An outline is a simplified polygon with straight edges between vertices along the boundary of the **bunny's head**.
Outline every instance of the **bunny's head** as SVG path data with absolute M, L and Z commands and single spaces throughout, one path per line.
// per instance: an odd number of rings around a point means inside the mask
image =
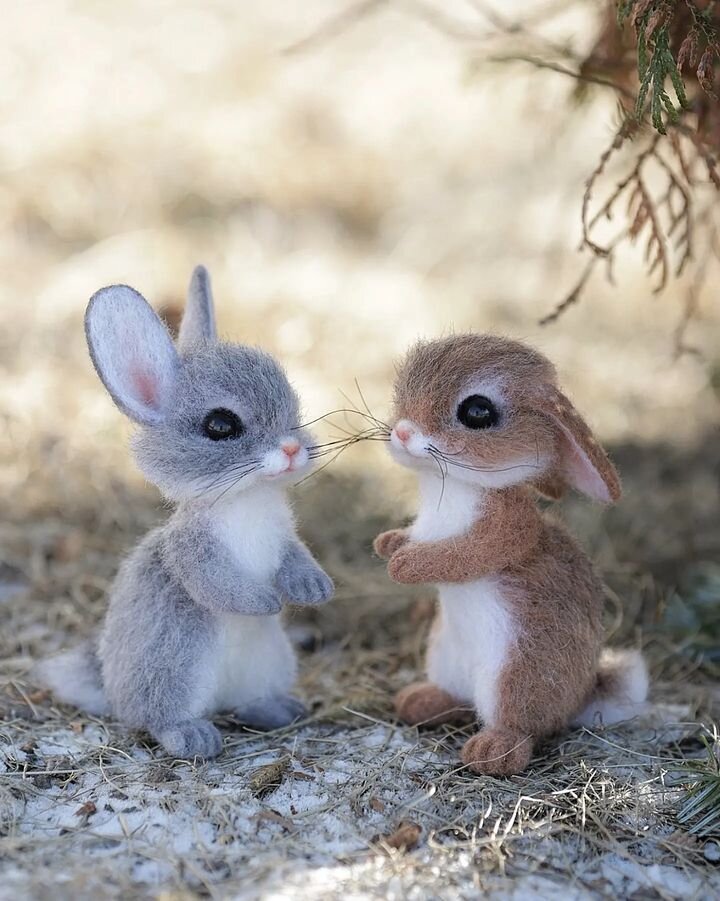
M 138 292 L 124 285 L 103 288 L 91 298 L 84 321 L 91 358 L 100 377 L 118 407 L 140 427 L 132 442 L 141 471 L 172 501 L 212 498 L 245 489 L 264 480 L 291 480 L 309 466 L 311 436 L 300 426 L 298 398 L 281 367 L 273 358 L 259 349 L 218 341 L 209 278 L 204 267 L 194 269 L 177 348 L 162 321 Z
M 399 367 L 394 394 L 395 417 L 390 440 L 391 452 L 405 466 L 436 469 L 437 474 L 490 488 L 501 488 L 525 482 L 534 484 L 542 492 L 557 498 L 568 485 L 605 504 L 617 500 L 621 494 L 620 482 L 613 465 L 567 397 L 557 388 L 555 368 L 543 355 L 522 343 L 499 337 L 467 334 L 416 344 Z

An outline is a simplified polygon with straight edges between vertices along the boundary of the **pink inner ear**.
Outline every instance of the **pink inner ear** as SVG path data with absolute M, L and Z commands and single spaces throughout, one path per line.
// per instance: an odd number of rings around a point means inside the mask
M 568 451 L 563 454 L 562 467 L 569 483 L 578 490 L 590 497 L 604 503 L 610 503 L 612 497 L 608 487 L 596 468 L 577 442 L 571 432 L 560 422 L 556 420 L 562 431 Z
M 143 405 L 152 409 L 158 409 L 159 405 L 159 386 L 157 381 L 152 374 L 138 367 L 134 369 L 131 374 L 134 392 Z

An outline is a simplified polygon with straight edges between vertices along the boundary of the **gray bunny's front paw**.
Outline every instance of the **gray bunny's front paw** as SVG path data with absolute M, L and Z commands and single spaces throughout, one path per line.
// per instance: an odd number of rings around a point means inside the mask
M 279 579 L 279 586 L 282 591 L 291 602 L 299 604 L 320 604 L 331 598 L 334 590 L 333 582 L 323 570 L 315 565 L 301 565 L 281 573 Z
M 247 585 L 238 597 L 233 609 L 234 613 L 250 615 L 271 615 L 279 613 L 282 608 L 282 599 L 275 586 L 256 586 L 251 589 Z
M 238 711 L 239 718 L 247 725 L 258 729 L 269 730 L 280 728 L 288 725 L 304 717 L 307 712 L 305 705 L 295 697 L 288 695 L 284 696 L 274 696 L 254 703 Z
M 155 736 L 169 755 L 182 759 L 190 759 L 194 757 L 213 758 L 219 755 L 222 749 L 222 738 L 218 729 L 209 721 L 202 719 L 196 719 L 187 721 L 157 732 Z

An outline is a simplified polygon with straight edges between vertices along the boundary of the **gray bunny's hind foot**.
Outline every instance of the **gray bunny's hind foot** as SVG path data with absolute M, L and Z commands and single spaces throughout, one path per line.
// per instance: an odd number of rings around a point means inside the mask
M 271 730 L 281 728 L 303 718 L 307 713 L 307 709 L 301 701 L 289 695 L 278 695 L 258 701 L 237 711 L 237 715 L 245 725 L 262 730 Z
M 190 759 L 194 757 L 200 757 L 208 759 L 218 756 L 222 749 L 222 736 L 218 729 L 209 721 L 199 718 L 180 723 L 165 729 L 154 732 L 153 735 L 169 755 L 182 759 Z

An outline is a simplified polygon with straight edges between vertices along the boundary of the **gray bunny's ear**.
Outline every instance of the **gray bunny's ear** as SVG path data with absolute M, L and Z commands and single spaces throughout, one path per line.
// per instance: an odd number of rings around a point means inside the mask
M 188 291 L 187 304 L 180 328 L 178 340 L 179 347 L 183 350 L 196 343 L 213 341 L 217 339 L 213 301 L 209 274 L 203 265 L 198 265 L 193 272 Z
M 163 421 L 176 380 L 179 366 L 179 359 L 168 330 L 147 302 L 138 292 L 128 286 L 119 285 L 100 289 L 90 300 L 85 317 L 85 330 L 91 358 L 99 376 L 118 407 L 133 420 L 144 425 L 156 424 Z

